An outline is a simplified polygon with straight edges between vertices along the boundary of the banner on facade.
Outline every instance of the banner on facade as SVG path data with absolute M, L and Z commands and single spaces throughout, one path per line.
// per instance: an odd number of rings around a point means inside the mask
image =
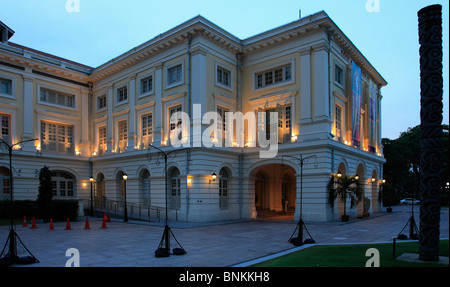
M 361 134 L 360 130 L 361 126 L 361 86 L 362 82 L 361 81 L 361 68 L 353 62 L 352 83 L 352 144 L 355 146 L 360 147 L 361 143 Z
M 368 131 L 369 141 L 369 152 L 374 152 L 377 150 L 375 149 L 376 143 L 376 118 L 377 108 L 376 110 L 377 104 L 376 106 L 377 100 L 377 87 L 375 83 L 371 80 L 370 79 L 369 88 L 369 100 L 368 115 L 369 121 L 368 123 L 369 127 Z

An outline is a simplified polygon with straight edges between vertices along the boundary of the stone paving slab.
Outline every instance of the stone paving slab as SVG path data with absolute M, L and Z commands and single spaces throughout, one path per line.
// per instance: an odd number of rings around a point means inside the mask
M 48 230 L 48 224 L 42 223 L 38 224 L 39 229 L 34 230 L 20 226 L 16 226 L 17 233 L 26 246 L 41 263 L 29 265 L 29 267 L 64 267 L 70 257 L 66 257 L 66 249 L 75 248 L 80 252 L 80 267 L 222 267 L 231 266 L 257 258 L 296 248 L 287 241 L 295 229 L 297 223 L 293 221 L 259 220 L 249 221 L 238 221 L 206 224 L 182 223 L 169 223 L 176 238 L 188 253 L 182 256 L 171 255 L 167 258 L 155 258 L 154 253 L 160 243 L 164 228 L 163 224 L 136 222 L 124 223 L 120 221 L 107 222 L 107 229 L 101 229 L 102 220 L 97 218 L 89 218 L 91 230 L 84 230 L 84 218 L 80 218 L 78 222 L 71 222 L 72 230 L 64 230 L 67 222 L 56 222 L 54 231 Z M 394 207 L 394 213 L 389 214 L 385 213 L 360 220 L 354 220 L 348 223 L 335 222 L 329 223 L 306 223 L 309 231 L 317 243 L 328 243 L 341 244 L 371 242 L 390 242 L 402 229 L 411 215 L 406 207 Z M 449 209 L 441 211 L 441 238 L 449 238 Z M 0 226 L 0 238 L 2 247 L 8 236 L 9 226 Z M 419 215 L 417 211 L 415 218 L 419 227 Z M 171 248 L 176 247 L 175 241 L 171 240 Z

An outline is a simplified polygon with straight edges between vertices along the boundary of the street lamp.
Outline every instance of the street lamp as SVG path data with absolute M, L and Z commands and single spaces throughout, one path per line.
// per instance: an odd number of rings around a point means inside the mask
M 215 172 L 213 172 L 211 176 L 211 180 L 210 178 L 209 183 L 214 182 L 216 180 L 217 176 Z
M 17 252 L 18 242 L 20 242 L 25 250 L 31 255 L 30 259 L 30 263 L 38 263 L 39 261 L 26 247 L 20 239 L 15 229 L 14 223 L 11 217 L 10 226 L 10 231 L 4 248 L 0 253 L 0 257 L 3 257 L 4 252 L 7 245 L 9 241 L 8 253 L 11 259 L 9 265 L 17 262 L 19 258 Z M 10 199 L 12 204 L 14 197 L 14 192 L 13 175 L 12 158 L 13 150 L 15 146 L 20 146 L 20 144 L 24 145 L 25 143 L 40 140 L 36 138 L 34 139 L 24 140 L 14 144 L 10 144 L 4 140 L 0 138 L 0 149 L 5 149 L 8 151 L 9 159 L 9 171 Z
M 126 188 L 127 175 L 125 172 L 122 177 L 124 181 L 124 222 L 128 222 L 127 210 L 127 206 L 126 193 L 127 195 Z
M 92 176 L 89 178 L 90 184 L 90 206 L 91 216 L 94 216 L 93 205 L 93 185 L 94 179 Z
M 302 210 L 303 204 L 303 166 L 306 161 L 313 158 L 317 160 L 317 159 L 316 155 L 305 157 L 301 154 L 300 157 L 291 156 L 287 155 L 283 155 L 282 158 L 287 157 L 292 158 L 300 162 L 300 213 L 299 220 L 297 224 L 296 228 L 288 241 L 292 243 L 297 246 L 303 245 L 305 243 L 315 243 L 315 242 L 308 230 L 303 220 L 303 214 Z M 310 239 L 308 240 L 303 241 L 303 230 L 304 228 L 310 237 Z M 294 235 L 297 230 L 298 228 L 298 236 L 297 238 L 293 238 Z

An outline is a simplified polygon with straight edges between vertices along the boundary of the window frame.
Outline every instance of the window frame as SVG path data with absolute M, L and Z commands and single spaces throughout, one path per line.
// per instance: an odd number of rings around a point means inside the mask
M 168 89 L 176 87 L 184 84 L 184 78 L 185 74 L 184 69 L 184 61 L 179 61 L 177 62 L 172 64 L 165 67 L 165 89 Z M 169 74 L 171 70 L 178 67 L 179 66 L 180 66 L 181 76 L 180 74 L 180 79 L 176 81 L 171 83 L 169 82 L 170 76 Z
M 106 110 L 108 105 L 108 98 L 106 94 L 102 94 L 102 95 L 96 97 L 96 111 L 98 112 Z M 101 99 L 102 98 L 104 98 L 104 106 L 102 107 L 100 107 Z
M 221 88 L 223 88 L 232 91 L 233 89 L 233 69 L 232 69 L 226 65 L 216 62 L 215 63 L 215 85 Z M 227 72 L 228 74 L 229 79 L 227 80 L 229 81 L 228 85 L 220 81 L 219 80 L 219 69 L 223 71 L 223 72 Z
M 121 105 L 127 103 L 128 103 L 129 94 L 129 90 L 128 83 L 127 84 L 121 85 L 117 88 L 115 90 L 115 96 L 116 106 Z M 126 99 L 119 101 L 120 93 L 119 95 L 119 90 L 123 90 L 124 88 L 126 91 Z
M 295 82 L 295 60 L 293 59 L 289 61 L 281 62 L 275 66 L 266 67 L 256 70 L 252 74 L 253 92 L 263 91 L 264 90 L 271 89 L 287 85 L 294 84 Z M 276 71 L 282 69 L 283 69 L 283 80 L 276 82 L 275 79 Z M 269 72 L 272 78 L 272 83 L 266 84 L 267 80 L 265 76 L 269 74 Z M 290 67 L 289 75 L 290 73 L 290 79 L 287 79 L 286 74 L 286 67 Z M 260 77 L 262 85 L 260 87 L 258 83 Z
M 40 146 L 42 150 L 47 152 L 59 154 L 71 155 L 75 155 L 75 137 L 76 129 L 75 125 L 57 122 L 40 119 L 39 122 L 40 142 Z M 51 143 L 55 143 L 55 150 L 49 149 Z M 65 151 L 61 151 L 59 147 L 61 144 L 65 145 L 64 150 Z M 63 131 L 63 133 L 60 132 Z
M 5 114 L 0 112 L 0 122 L 1 126 L 0 139 L 2 139 L 9 144 L 13 143 L 12 142 L 12 121 L 11 123 L 12 116 L 8 114 Z M 6 127 L 3 126 L 3 117 L 7 118 L 8 120 L 8 126 Z M 3 132 L 4 129 L 7 129 L 8 133 L 7 136 L 8 136 L 7 140 L 2 136 L 4 135 Z
M 0 96 L 3 97 L 15 99 L 16 98 L 15 83 L 15 78 L 9 77 L 5 75 L 1 74 L 0 75 L 0 85 L 1 85 L 1 81 L 4 80 L 9 81 L 11 84 L 11 94 L 3 93 L 2 93 L 0 89 Z M 1 89 L 1 86 L 0 87 Z
M 334 81 L 335 85 L 341 88 L 341 89 L 345 89 L 345 70 L 343 66 L 344 65 L 342 65 L 336 61 L 335 63 L 334 70 Z M 341 72 L 341 81 L 338 81 L 337 74 L 338 70 L 342 71 Z
M 138 79 L 139 87 L 139 94 L 138 98 L 145 97 L 154 94 L 155 86 L 155 79 L 153 71 L 152 73 L 143 75 L 143 76 Z M 151 87 L 151 89 L 147 91 L 144 92 L 143 89 L 143 81 L 150 79 L 150 77 L 152 82 Z
M 46 86 L 38 84 L 37 87 L 38 91 L 37 98 L 37 103 L 40 104 L 56 107 L 61 108 L 72 110 L 76 110 L 77 108 L 77 94 L 70 93 L 69 91 L 65 90 L 61 91 L 60 89 L 56 89 L 53 87 Z M 66 96 L 64 97 L 72 96 L 73 98 L 73 106 L 63 105 L 57 103 L 53 103 L 44 99 L 43 101 L 42 96 L 42 90 L 46 90 L 55 93 L 57 98 L 59 95 Z M 68 101 L 66 97 L 66 103 Z

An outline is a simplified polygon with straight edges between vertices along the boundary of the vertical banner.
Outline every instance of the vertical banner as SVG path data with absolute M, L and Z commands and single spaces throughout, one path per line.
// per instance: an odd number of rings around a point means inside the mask
M 361 120 L 361 68 L 353 62 L 352 83 L 352 144 L 357 147 L 360 147 L 360 143 L 361 141 L 360 137 L 361 133 L 360 134 Z
M 371 80 L 370 79 L 369 88 L 369 106 L 368 110 L 369 126 L 368 132 L 369 136 L 369 152 L 373 152 L 373 153 L 377 150 L 375 149 L 376 143 L 376 115 L 377 87 L 375 83 Z

